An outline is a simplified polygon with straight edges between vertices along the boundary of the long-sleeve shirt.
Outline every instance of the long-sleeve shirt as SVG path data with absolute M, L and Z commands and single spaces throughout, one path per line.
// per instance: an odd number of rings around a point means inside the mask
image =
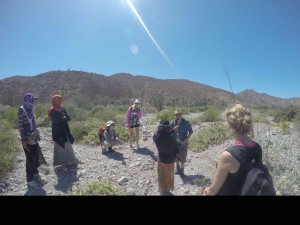
M 69 140 L 70 130 L 68 125 L 68 121 L 70 121 L 70 118 L 65 109 L 63 108 L 60 112 L 56 110 L 52 109 L 50 114 L 52 122 L 52 136 L 53 140 L 64 148 L 64 143 L 65 143 Z
M 193 133 L 193 130 L 189 122 L 183 118 L 182 117 L 179 123 L 178 120 L 174 120 L 170 125 L 171 125 L 171 128 L 173 128 L 178 125 L 177 131 L 176 133 L 175 131 L 173 136 L 177 137 L 176 136 L 180 138 L 181 141 L 185 140 L 190 133 Z
M 103 136 L 104 136 L 107 143 L 110 143 L 114 141 L 115 139 L 116 141 L 116 135 L 115 130 L 109 131 L 107 130 L 109 129 L 105 129 Z
M 26 141 L 26 133 L 34 131 L 36 128 L 35 116 L 33 114 L 33 116 L 30 120 L 27 116 L 23 108 L 23 106 L 22 105 L 19 109 L 18 114 L 18 128 L 20 133 L 21 141 L 24 142 Z

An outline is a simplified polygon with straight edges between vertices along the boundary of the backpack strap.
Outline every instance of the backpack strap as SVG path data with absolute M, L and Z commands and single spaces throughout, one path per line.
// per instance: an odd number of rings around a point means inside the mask
M 243 168 L 247 171 L 251 168 L 252 160 L 254 159 L 248 157 L 246 151 L 246 147 L 242 146 L 232 146 L 228 148 L 225 150 L 235 157 L 240 163 Z
M 23 106 L 24 105 L 20 106 L 20 107 L 23 111 L 23 113 L 26 117 L 28 121 L 30 124 L 30 129 L 33 128 L 33 117 L 30 119 L 26 111 Z

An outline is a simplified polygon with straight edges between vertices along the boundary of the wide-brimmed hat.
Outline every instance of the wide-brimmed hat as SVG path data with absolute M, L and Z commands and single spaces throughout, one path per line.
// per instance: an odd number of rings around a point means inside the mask
M 175 109 L 174 115 L 181 114 L 182 114 L 182 110 L 180 109 Z
M 137 98 L 134 102 L 134 104 L 140 104 L 139 98 L 138 100 Z
M 116 123 L 111 120 L 107 122 L 106 125 L 108 127 L 112 125 L 116 125 L 114 124 Z

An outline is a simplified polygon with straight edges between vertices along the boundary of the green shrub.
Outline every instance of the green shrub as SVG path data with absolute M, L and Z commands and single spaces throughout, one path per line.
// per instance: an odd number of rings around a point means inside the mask
M 157 113 L 158 111 L 155 107 L 145 106 L 142 105 L 141 110 L 143 111 L 141 112 L 145 114 L 146 113 Z
M 97 130 L 96 125 L 92 125 L 86 121 L 84 122 L 76 121 L 72 121 L 69 123 L 70 129 L 70 130 L 75 140 L 75 142 L 81 142 L 83 139 L 83 137 L 88 135 L 92 130 Z
M 156 114 L 156 121 L 160 121 L 162 119 L 168 119 L 169 121 L 173 121 L 175 118 L 174 114 L 174 110 L 170 109 L 165 109 L 161 111 Z
M 300 132 L 300 114 L 297 114 L 297 115 L 293 121 L 294 126 L 297 131 Z
M 2 120 L 6 120 L 12 127 L 17 128 L 18 124 L 18 111 L 19 109 L 15 107 L 6 106 L 2 107 L 4 106 L 0 107 L 2 108 L 0 112 L 0 119 Z
M 90 112 L 87 110 L 82 108 L 76 107 L 75 107 L 72 105 L 67 104 L 67 105 L 64 106 L 64 107 L 69 115 L 72 121 L 83 121 L 87 120 L 90 116 L 89 117 Z
M 199 116 L 190 120 L 190 123 L 192 126 L 200 124 L 202 120 L 202 115 Z
M 211 106 L 213 107 L 209 107 L 202 115 L 202 122 L 216 122 L 220 121 L 221 114 L 222 110 L 221 108 L 216 106 Z
M 283 134 L 285 135 L 290 134 L 290 127 L 288 123 L 286 122 L 282 122 L 276 125 L 280 128 L 281 128 Z
M 229 139 L 228 129 L 222 124 L 220 123 L 213 123 L 212 125 L 203 129 L 201 129 L 195 132 L 191 137 L 190 144 L 189 146 L 192 151 L 197 152 L 201 152 L 208 148 L 211 145 L 218 145 L 224 143 L 225 140 Z
M 110 120 L 112 120 L 118 122 L 120 121 L 117 121 L 117 118 L 121 118 L 117 116 L 120 115 L 122 115 L 122 117 L 125 118 L 125 113 L 127 112 L 119 113 L 116 111 L 111 107 L 107 107 L 107 108 L 102 109 L 104 110 L 95 111 L 93 115 L 90 116 L 96 118 L 100 121 L 104 121 L 105 123 Z M 122 122 L 125 120 L 123 118 Z
M 208 108 L 209 107 L 205 105 L 205 106 L 190 107 L 189 109 L 188 109 L 190 113 L 203 112 L 207 110 Z
M 98 181 L 93 181 L 91 184 L 90 183 L 86 189 L 80 189 L 78 186 L 76 189 L 74 195 L 83 196 L 99 196 L 116 195 L 124 195 L 124 193 L 123 193 L 114 186 L 111 182 L 107 182 L 101 183 Z
M 124 141 L 130 140 L 129 139 L 129 132 L 127 128 L 123 126 L 118 126 L 117 124 L 116 128 L 116 132 L 118 135 L 119 139 L 123 140 Z
M 299 136 L 295 135 L 291 135 L 289 139 L 275 138 L 270 142 L 260 138 L 256 141 L 262 146 L 263 154 L 263 160 L 270 172 L 273 178 L 274 186 L 278 195 L 299 195 L 300 186 L 299 183 L 300 176 L 299 163 L 300 154 L 299 150 L 293 143 L 298 142 Z
M 112 111 L 113 111 L 117 113 L 117 114 L 121 114 L 124 115 L 125 118 L 125 115 L 129 107 L 130 106 L 124 105 L 113 105 L 112 107 L 111 105 Z
M 12 129 L 9 121 L 1 119 L 0 124 L 0 175 L 0 179 L 4 177 L 13 167 L 13 165 L 17 155 L 20 153 L 21 149 L 21 145 L 19 140 L 18 139 L 18 135 L 19 137 L 18 131 Z
M 144 121 L 144 125 L 155 125 L 160 121 L 155 117 L 157 116 L 150 118 Z
M 41 117 L 43 118 L 47 116 L 48 118 L 48 110 L 50 107 L 51 106 L 47 104 L 43 104 L 37 103 L 36 105 L 35 103 L 34 109 L 34 113 L 37 118 Z
M 299 109 L 297 107 L 293 106 L 289 106 L 289 107 L 279 109 L 274 113 L 273 117 L 275 122 L 279 123 L 282 122 L 290 122 L 294 120 L 299 113 Z

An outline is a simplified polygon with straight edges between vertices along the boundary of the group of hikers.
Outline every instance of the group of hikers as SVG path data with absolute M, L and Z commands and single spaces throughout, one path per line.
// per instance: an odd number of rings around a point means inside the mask
M 259 144 L 253 140 L 253 129 L 251 113 L 249 109 L 241 104 L 237 104 L 225 110 L 225 113 L 228 125 L 232 134 L 235 138 L 235 142 L 232 147 L 222 152 L 218 161 L 212 184 L 204 189 L 202 195 L 239 195 L 241 187 L 247 172 L 242 166 L 238 159 L 241 158 L 258 161 L 262 161 L 262 150 Z M 174 174 L 185 177 L 185 165 L 187 157 L 189 140 L 193 133 L 192 127 L 189 121 L 183 118 L 183 113 L 181 109 L 176 109 L 174 113 L 175 119 L 171 122 L 165 118 L 160 121 L 156 131 L 153 136 L 153 140 L 158 150 L 158 161 L 157 165 L 158 177 L 158 188 L 161 195 L 173 195 L 171 191 L 174 190 Z M 37 181 L 46 181 L 40 175 L 38 170 L 41 154 L 38 142 L 40 138 L 36 125 L 33 108 L 36 98 L 31 92 L 24 95 L 23 103 L 18 112 L 18 126 L 23 149 L 26 157 L 26 177 L 28 186 L 34 187 L 38 185 Z M 54 142 L 53 167 L 57 173 L 60 169 L 67 171 L 69 166 L 75 166 L 80 162 L 76 157 L 72 146 L 74 139 L 70 131 L 68 123 L 71 119 L 66 110 L 62 105 L 62 96 L 57 94 L 52 97 L 51 106 L 48 111 L 48 115 L 52 122 L 52 138 Z M 137 147 L 139 148 L 139 132 L 141 116 L 142 116 L 139 99 L 136 99 L 133 105 L 128 108 L 125 117 L 125 124 L 129 131 L 129 143 L 131 148 L 133 148 L 134 132 L 135 129 L 135 139 Z M 114 152 L 112 147 L 124 143 L 118 137 L 115 131 L 115 122 L 111 120 L 107 123 L 100 140 L 101 146 L 109 152 Z

